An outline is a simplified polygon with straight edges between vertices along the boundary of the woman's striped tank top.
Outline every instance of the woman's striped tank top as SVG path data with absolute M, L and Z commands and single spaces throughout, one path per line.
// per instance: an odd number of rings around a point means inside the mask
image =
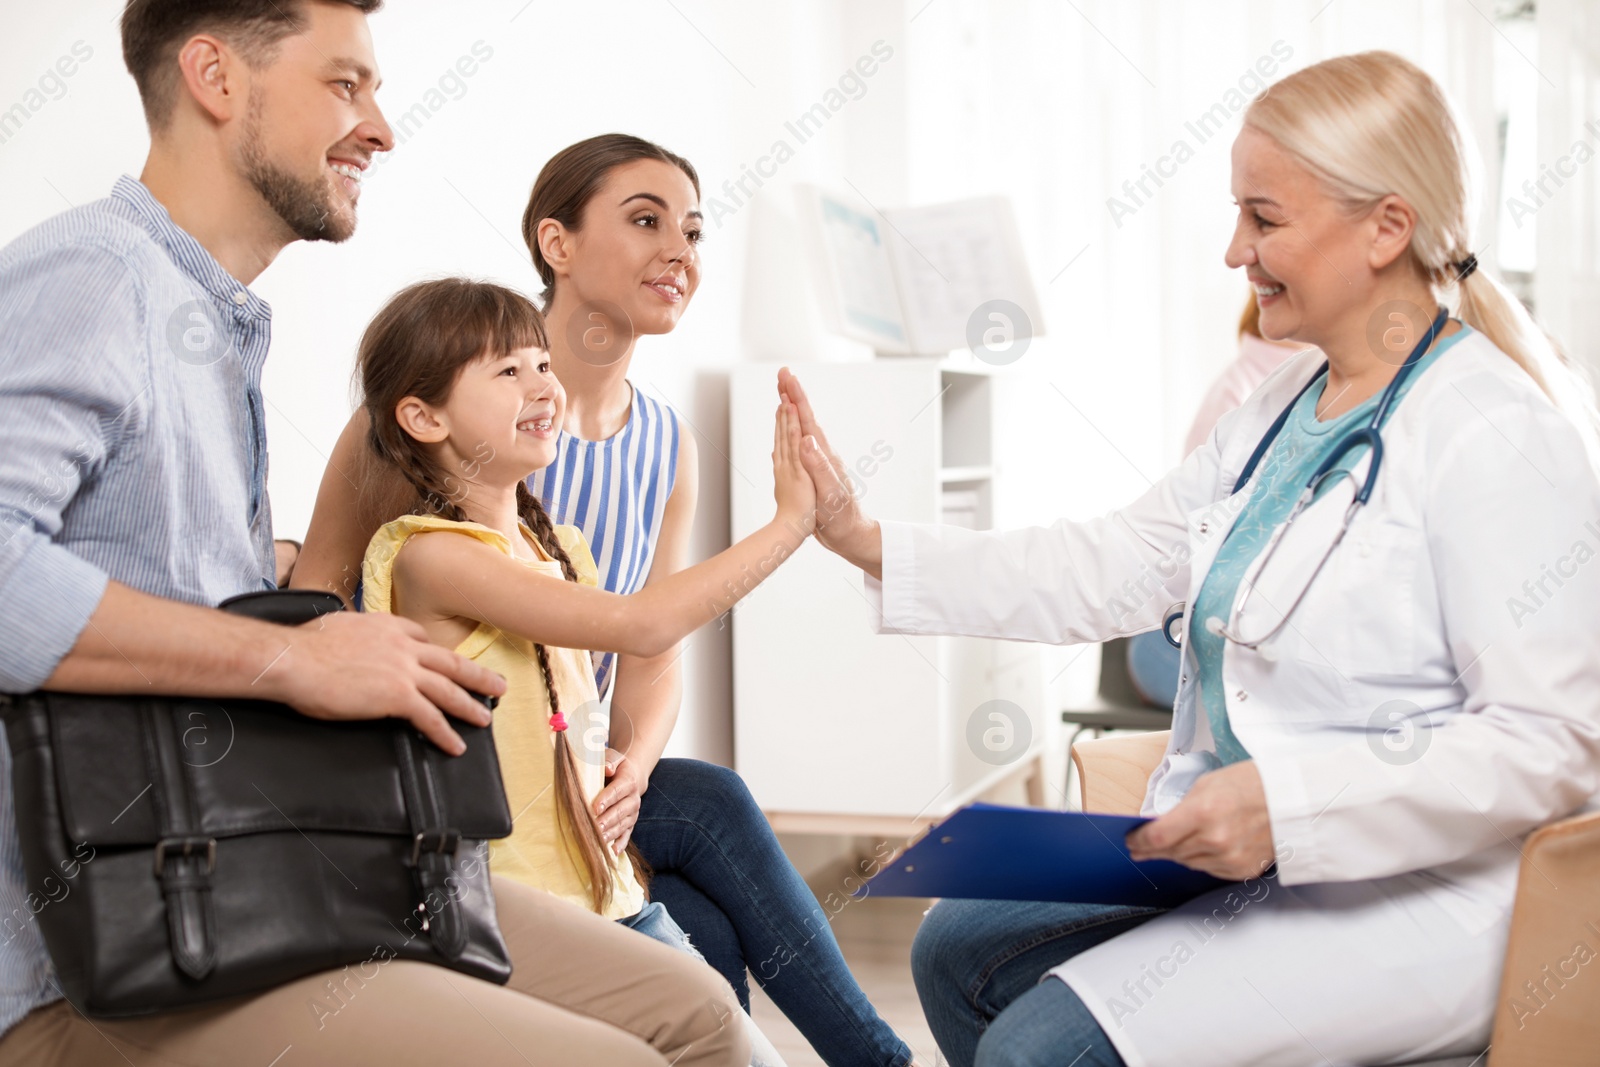
M 548 467 L 531 475 L 527 483 L 557 525 L 575 525 L 587 540 L 597 563 L 601 588 L 620 594 L 630 594 L 642 587 L 650 571 L 665 506 L 675 484 L 680 429 L 676 415 L 666 404 L 641 392 L 629 382 L 632 398 L 629 420 L 618 433 L 600 442 L 580 439 L 563 430 L 558 434 L 556 457 Z M 593 653 L 597 690 L 606 697 L 616 664 L 614 653 Z

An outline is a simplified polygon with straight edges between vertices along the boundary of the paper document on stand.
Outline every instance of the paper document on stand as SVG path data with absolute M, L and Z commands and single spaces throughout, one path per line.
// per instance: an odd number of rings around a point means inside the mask
M 856 198 L 804 185 L 797 187 L 801 208 L 810 223 L 802 226 L 825 319 L 830 329 L 870 344 L 880 353 L 935 355 L 991 343 L 984 338 L 1003 326 L 1006 341 L 1043 335 L 1041 313 L 1009 198 L 992 196 L 911 208 L 879 210 Z

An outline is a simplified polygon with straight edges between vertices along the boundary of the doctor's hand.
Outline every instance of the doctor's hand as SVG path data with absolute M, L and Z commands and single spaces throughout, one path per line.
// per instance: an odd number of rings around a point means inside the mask
M 1226 880 L 1240 880 L 1261 876 L 1276 859 L 1268 808 L 1260 776 L 1252 761 L 1246 760 L 1203 774 L 1174 809 L 1129 833 L 1126 838 L 1133 860 L 1167 859 Z
M 864 514 L 846 472 L 847 468 L 830 446 L 799 381 L 786 367 L 779 371 L 778 387 L 781 396 L 794 405 L 799 414 L 801 435 L 801 459 L 816 488 L 815 537 L 827 548 L 875 578 L 881 579 L 881 535 L 878 523 Z

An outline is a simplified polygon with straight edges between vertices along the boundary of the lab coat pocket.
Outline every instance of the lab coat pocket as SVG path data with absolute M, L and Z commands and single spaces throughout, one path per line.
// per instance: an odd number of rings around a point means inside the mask
M 1329 636 L 1341 672 L 1354 681 L 1408 678 L 1417 671 L 1416 608 L 1417 569 L 1421 561 L 1421 532 L 1381 521 L 1359 521 L 1367 516 L 1358 516 L 1327 567 L 1333 599 L 1328 608 L 1337 622 Z

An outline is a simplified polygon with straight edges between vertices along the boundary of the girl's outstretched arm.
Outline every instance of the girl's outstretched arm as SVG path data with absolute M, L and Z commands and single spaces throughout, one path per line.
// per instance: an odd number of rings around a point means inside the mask
M 814 523 L 815 491 L 802 463 L 798 411 L 787 401 L 778 408 L 773 456 L 777 510 L 773 520 L 715 557 L 624 596 L 538 574 L 478 539 L 458 536 L 417 535 L 408 542 L 395 559 L 398 612 L 420 621 L 457 617 L 478 620 L 546 645 L 645 656 L 658 655 L 699 627 L 729 611 L 805 541 Z

